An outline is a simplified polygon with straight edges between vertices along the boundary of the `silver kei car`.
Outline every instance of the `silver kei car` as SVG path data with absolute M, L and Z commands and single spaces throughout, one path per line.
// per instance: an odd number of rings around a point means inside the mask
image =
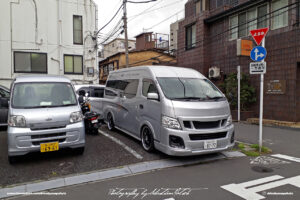
M 12 84 L 8 118 L 8 156 L 10 162 L 14 162 L 17 156 L 24 155 L 30 152 L 38 151 L 42 152 L 56 151 L 62 148 L 69 148 L 76 149 L 78 153 L 83 153 L 85 144 L 85 135 L 83 118 L 81 110 L 72 85 L 70 80 L 61 76 L 22 76 L 15 79 Z

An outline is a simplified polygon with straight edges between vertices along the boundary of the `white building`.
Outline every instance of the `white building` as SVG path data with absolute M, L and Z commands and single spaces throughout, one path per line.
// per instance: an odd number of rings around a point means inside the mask
M 102 54 L 103 58 L 106 58 L 117 53 L 121 52 L 125 52 L 125 39 L 121 38 L 117 38 L 108 43 L 103 46 Z M 136 47 L 136 41 L 134 40 L 128 40 L 128 47 L 129 51 L 132 50 L 134 50 Z
M 170 51 L 176 51 L 177 49 L 178 32 L 179 28 L 179 22 L 183 20 L 183 19 L 180 20 L 175 22 L 171 24 L 170 25 Z
M 68 77 L 76 83 L 89 82 L 98 82 L 97 55 L 97 41 L 95 35 L 98 28 L 97 7 L 93 0 L 0 0 L 0 7 L 0 84 L 9 87 L 12 80 L 19 75 L 30 74 L 40 74 L 63 75 Z

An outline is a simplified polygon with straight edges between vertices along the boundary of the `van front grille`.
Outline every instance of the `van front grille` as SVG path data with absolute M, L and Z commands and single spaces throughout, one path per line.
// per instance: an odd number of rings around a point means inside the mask
M 227 132 L 221 132 L 217 133 L 213 133 L 199 134 L 189 134 L 190 140 L 194 141 L 197 140 L 203 140 L 216 139 L 225 138 L 227 136 Z
M 66 132 L 61 132 L 63 133 L 58 133 L 44 134 L 35 135 L 31 135 L 31 139 L 42 139 L 54 137 L 66 136 Z
M 62 139 L 58 139 L 43 141 L 36 141 L 31 143 L 36 146 L 37 146 L 41 144 L 42 143 L 46 143 L 57 142 L 62 143 L 66 141 L 66 139 L 64 138 Z
M 205 129 L 216 128 L 220 127 L 221 123 L 221 121 L 219 120 L 217 121 L 211 121 L 207 122 L 197 121 L 193 121 L 193 126 L 194 124 L 195 129 Z

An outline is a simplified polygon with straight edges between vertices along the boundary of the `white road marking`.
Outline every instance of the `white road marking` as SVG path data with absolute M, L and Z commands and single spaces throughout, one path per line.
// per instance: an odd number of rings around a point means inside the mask
M 290 164 L 290 162 L 281 160 L 279 159 L 274 158 L 266 156 L 261 156 L 257 157 L 253 159 L 252 158 L 250 164 L 259 165 L 270 165 L 285 164 Z
M 138 159 L 143 159 L 143 157 L 134 150 L 123 143 L 123 142 L 116 138 L 104 132 L 105 131 L 98 130 L 99 132 L 100 133 L 105 136 L 112 140 L 113 141 L 121 146 L 127 151 L 132 154 L 132 155 Z
M 298 158 L 294 157 L 281 154 L 275 154 L 270 156 L 280 158 L 291 161 L 298 162 L 300 163 L 300 158 Z
M 166 200 L 176 200 L 173 198 L 169 198 L 167 199 L 163 199 Z
M 284 178 L 284 177 L 277 175 L 259 179 L 238 184 L 231 184 L 220 187 L 246 200 L 256 200 L 265 199 L 265 197 L 257 193 L 267 190 L 281 186 L 289 184 L 294 186 L 300 188 L 300 176 L 291 177 L 291 178 L 281 179 Z M 259 186 L 253 187 L 251 187 L 256 185 L 260 185 Z M 263 184 L 261 185 L 258 184 Z

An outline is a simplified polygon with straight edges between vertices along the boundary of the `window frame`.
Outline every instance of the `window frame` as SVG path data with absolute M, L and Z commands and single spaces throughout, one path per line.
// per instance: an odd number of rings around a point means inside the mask
M 64 74 L 75 75 L 83 75 L 83 64 L 84 60 L 83 62 L 83 56 L 82 55 L 68 54 L 64 54 L 63 56 L 64 70 Z M 81 66 L 82 72 L 80 73 L 75 73 L 74 70 L 74 56 L 79 57 L 81 57 L 82 58 L 82 62 Z M 73 62 L 73 67 L 72 65 L 73 72 L 66 72 L 65 69 L 65 57 L 68 56 L 72 56 Z
M 287 7 L 285 12 L 287 13 L 281 13 L 279 16 L 276 17 L 283 17 L 284 14 L 288 15 L 287 16 L 287 19 L 286 24 L 281 26 L 275 27 L 274 26 L 274 20 L 273 22 L 275 15 L 274 17 L 273 3 L 277 1 L 282 1 L 280 0 L 272 0 L 270 3 L 271 15 L 272 16 L 270 21 L 271 25 L 269 26 L 271 30 L 274 30 L 282 28 L 289 26 L 289 8 Z M 283 6 L 284 7 L 288 6 L 289 5 L 289 1 L 287 0 L 285 1 L 287 1 L 287 5 Z M 276 11 L 279 12 L 281 11 Z M 282 9 L 281 7 L 280 9 Z
M 269 24 L 269 22 L 270 20 L 268 15 L 270 14 L 269 4 L 267 3 L 263 4 L 262 4 L 256 7 L 256 20 L 257 18 L 256 23 L 256 27 L 257 29 L 269 27 L 270 22 Z M 262 7 L 265 6 L 267 7 L 267 12 L 265 17 L 266 19 L 266 27 L 258 27 L 259 20 L 258 17 L 258 13 L 259 15 L 258 8 L 261 7 Z
M 192 42 L 193 38 L 193 34 L 191 34 L 191 45 L 189 48 L 188 43 L 188 36 L 187 31 L 189 28 L 194 29 L 192 28 L 194 25 L 196 30 L 196 22 L 190 24 L 186 26 L 185 27 L 185 50 L 190 50 L 196 48 L 197 38 L 196 39 L 197 32 L 195 29 L 195 40 L 196 40 L 194 44 Z M 191 33 L 193 33 L 193 30 L 191 30 Z
M 83 45 L 83 16 L 79 15 L 73 15 L 73 44 L 76 45 Z M 76 17 L 80 17 L 81 19 L 81 42 L 79 43 L 75 42 L 75 28 L 74 24 L 75 20 Z
M 25 73 L 40 74 L 48 74 L 48 55 L 47 53 L 39 52 L 31 52 L 17 51 L 12 52 L 14 53 L 14 73 Z M 17 53 L 29 53 L 30 55 L 30 63 L 32 66 L 32 59 L 31 54 L 38 54 L 45 55 L 46 57 L 46 71 L 44 72 L 34 71 L 30 70 L 32 71 L 16 71 L 16 58 L 15 54 Z M 30 66 L 31 68 L 33 67 L 31 66 Z
M 160 96 L 159 93 L 158 89 L 155 83 L 152 79 L 147 78 L 143 78 L 145 79 L 142 79 L 142 89 L 141 87 L 142 91 L 142 92 L 141 92 L 143 97 L 147 98 L 148 97 L 144 95 L 143 91 L 144 87 L 144 82 L 149 82 L 155 86 L 158 96 Z

